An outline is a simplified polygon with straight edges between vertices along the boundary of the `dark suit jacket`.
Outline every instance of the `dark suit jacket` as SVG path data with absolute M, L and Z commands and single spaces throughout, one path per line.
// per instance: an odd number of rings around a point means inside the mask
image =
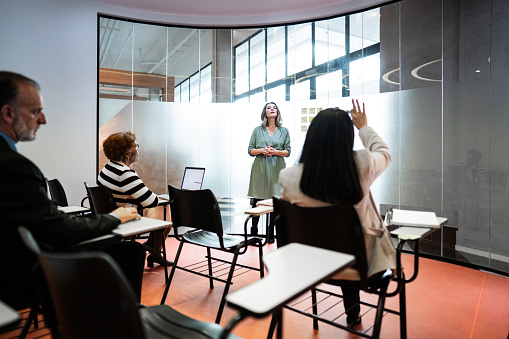
M 0 135 L 0 235 L 0 298 L 18 309 L 29 306 L 31 282 L 30 276 L 31 264 L 35 263 L 35 258 L 22 243 L 17 230 L 18 226 L 24 226 L 30 230 L 41 247 L 48 249 L 60 250 L 82 241 L 106 234 L 120 224 L 119 218 L 109 215 L 102 215 L 90 217 L 71 218 L 58 210 L 56 204 L 48 198 L 46 183 L 43 175 L 39 168 L 24 156 L 10 149 L 6 141 Z

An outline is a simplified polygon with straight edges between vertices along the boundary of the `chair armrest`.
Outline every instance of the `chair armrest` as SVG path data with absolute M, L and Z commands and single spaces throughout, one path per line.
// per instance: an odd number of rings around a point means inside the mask
M 409 283 L 415 280 L 418 274 L 419 266 L 419 240 L 435 231 L 435 228 L 407 227 L 403 226 L 391 231 L 391 236 L 397 236 L 399 240 L 396 255 L 396 272 L 393 279 L 397 282 L 397 286 L 393 292 L 388 292 L 386 296 L 391 297 L 397 295 L 400 291 L 403 284 Z M 413 242 L 414 246 L 414 268 L 412 276 L 408 279 L 406 279 L 402 268 L 401 257 L 403 246 L 408 242 Z
M 269 206 L 263 205 L 264 206 L 259 206 L 245 210 L 244 214 L 248 215 L 245 221 L 244 226 L 244 231 L 245 241 L 247 244 L 248 238 L 248 233 L 247 228 L 248 222 L 251 218 L 256 217 L 258 217 L 262 215 L 268 214 L 273 212 L 273 206 Z M 265 245 L 268 241 L 268 230 L 267 230 L 265 239 L 264 240 L 261 245 L 261 246 L 265 246 Z
M 246 214 L 254 217 L 259 216 L 273 212 L 273 207 L 271 206 L 258 206 L 244 211 L 244 214 Z
M 81 201 L 80 205 L 81 207 L 90 208 L 84 205 L 85 201 L 89 199 L 88 195 L 87 197 L 86 195 Z

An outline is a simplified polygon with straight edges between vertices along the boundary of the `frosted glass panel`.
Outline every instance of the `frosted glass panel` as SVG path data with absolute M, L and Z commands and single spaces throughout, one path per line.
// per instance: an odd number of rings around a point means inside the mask
M 136 134 L 137 140 L 139 147 L 139 160 L 133 164 L 132 168 L 136 170 L 138 174 L 145 184 L 151 190 L 157 194 L 162 194 L 167 193 L 166 162 L 166 149 L 165 145 L 166 135 L 166 109 L 165 105 L 158 102 L 145 102 L 135 101 L 133 107 L 133 127 L 132 132 Z
M 292 151 L 286 163 L 289 167 L 298 161 L 309 124 L 320 110 L 330 107 L 350 109 L 352 98 L 365 102 L 369 123 L 389 145 L 392 163 L 370 188 L 381 214 L 391 207 L 433 211 L 449 219 L 444 228 L 421 241 L 421 252 L 509 273 L 509 132 L 509 72 L 507 51 L 509 47 L 509 2 L 502 0 L 470 1 L 429 1 L 423 8 L 421 0 L 405 0 L 376 9 L 336 18 L 269 28 L 217 29 L 166 27 L 101 17 L 99 55 L 100 81 L 108 71 L 116 78 L 99 82 L 99 136 L 98 171 L 106 162 L 100 142 L 112 132 L 130 130 L 137 133 L 141 159 L 133 166 L 152 190 L 163 193 L 167 184 L 180 186 L 185 166 L 206 167 L 203 188 L 212 189 L 219 201 L 225 229 L 238 233 L 245 219 L 243 211 L 250 206 L 247 194 L 253 157 L 247 154 L 249 139 L 254 128 L 260 124 L 260 112 L 267 101 L 275 101 L 281 110 L 284 126 L 289 129 Z M 355 138 L 355 149 L 362 149 L 360 138 Z

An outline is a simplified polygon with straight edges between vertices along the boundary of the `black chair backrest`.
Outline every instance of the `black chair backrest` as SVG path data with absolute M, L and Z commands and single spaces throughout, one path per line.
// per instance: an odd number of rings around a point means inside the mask
M 134 294 L 129 284 L 116 263 L 108 254 L 100 252 L 66 253 L 47 253 L 39 250 L 30 232 L 21 235 L 30 248 L 36 251 L 51 297 L 58 324 L 59 332 L 63 338 L 71 339 L 92 338 L 145 338 L 144 332 Z
M 368 284 L 367 278 L 367 272 L 368 268 L 363 231 L 360 220 L 354 207 L 350 205 L 319 207 L 300 207 L 284 200 L 273 197 L 273 201 L 275 217 L 277 242 L 278 247 L 291 243 L 299 243 L 354 255 L 356 259 L 355 269 L 359 271 L 362 288 L 367 288 Z
M 223 235 L 222 223 L 219 205 L 212 191 L 208 189 L 202 190 L 182 190 L 169 185 L 168 190 L 172 217 L 173 227 L 185 226 L 209 231 L 215 233 L 219 236 Z
M 50 192 L 51 198 L 56 204 L 63 207 L 68 206 L 68 201 L 63 187 L 59 181 L 58 179 L 54 179 L 50 180 L 47 180 L 48 187 Z
M 113 197 L 107 187 L 102 185 L 96 186 L 88 186 L 85 182 L 85 185 L 90 204 L 90 208 L 93 215 L 110 213 L 117 208 Z
M 51 331 L 53 338 L 62 338 L 58 330 L 57 322 L 55 313 L 49 290 L 40 264 L 37 261 L 32 268 L 32 278 L 34 283 L 38 301 L 40 302 L 44 318 L 45 324 Z M 19 227 L 18 232 L 23 244 L 31 253 L 37 257 L 41 254 L 41 250 L 30 231 L 23 227 Z

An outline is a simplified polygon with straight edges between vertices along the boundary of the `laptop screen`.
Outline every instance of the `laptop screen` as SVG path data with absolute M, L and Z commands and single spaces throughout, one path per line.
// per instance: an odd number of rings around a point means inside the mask
M 184 173 L 181 189 L 192 190 L 200 190 L 202 186 L 204 176 L 205 168 L 193 167 L 186 167 Z

